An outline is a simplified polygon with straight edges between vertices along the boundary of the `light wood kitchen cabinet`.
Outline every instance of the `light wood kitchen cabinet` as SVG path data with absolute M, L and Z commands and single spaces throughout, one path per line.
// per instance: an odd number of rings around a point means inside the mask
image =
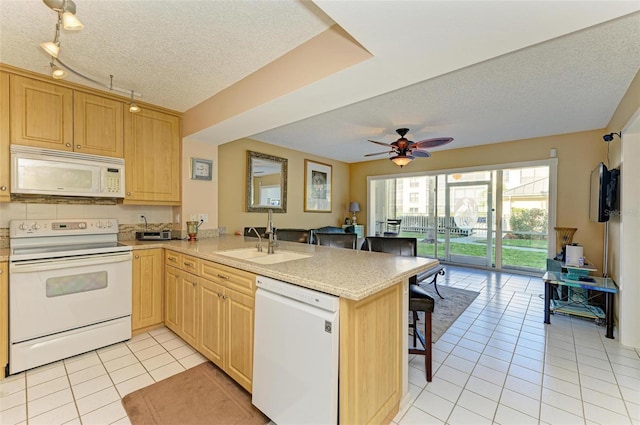
M 132 326 L 132 331 L 134 331 L 156 325 L 161 324 L 163 320 L 163 277 L 164 261 L 163 248 L 139 250 L 134 251 L 133 260 L 133 277 L 132 281 L 133 285 Z
M 9 94 L 9 74 L 5 72 L 0 72 L 0 202 L 10 202 L 10 141 Z
M 225 301 L 223 297 L 224 291 L 224 287 L 208 280 L 202 278 L 202 284 L 200 290 L 200 309 L 201 313 L 200 320 L 201 325 L 200 330 L 200 338 L 199 351 L 208 359 L 221 368 L 223 368 L 223 358 L 224 354 L 223 350 L 224 328 L 222 325 L 224 318 L 224 309 Z
M 255 275 L 251 273 L 172 251 L 166 250 L 165 257 L 165 324 L 207 358 L 217 365 L 248 391 L 252 391 L 253 360 Z
M 180 291 L 182 292 L 181 315 L 180 319 L 181 323 L 180 330 L 180 335 L 185 342 L 197 349 L 198 345 L 199 311 L 199 278 L 192 274 L 182 271 L 182 276 L 180 280 Z
M 198 301 L 199 282 L 196 274 L 199 262 L 197 258 L 167 250 L 165 256 L 165 325 L 172 330 L 185 341 L 197 349 L 198 343 L 199 318 Z
M 5 376 L 6 367 L 8 363 L 8 346 L 9 342 L 8 329 L 8 262 L 0 262 L 0 367 L 2 368 L 0 372 L 0 379 Z
M 122 158 L 124 158 L 124 103 L 122 102 L 74 90 L 74 151 L 82 153 Z
M 159 205 L 180 205 L 180 167 L 181 161 L 180 120 L 178 116 L 165 113 L 147 108 L 143 108 L 140 112 L 133 114 L 125 114 L 124 125 L 126 175 L 124 204 Z
M 180 290 L 179 280 L 181 276 L 181 272 L 169 263 L 165 263 L 165 277 L 164 281 L 165 289 L 165 309 L 164 314 L 166 326 L 177 334 L 180 334 L 180 313 L 182 301 L 182 294 Z
M 217 365 L 248 391 L 252 392 L 253 361 L 254 297 L 242 293 L 231 288 L 234 283 L 226 277 L 216 277 L 217 282 L 201 279 L 200 300 L 200 340 L 199 351 L 206 357 Z M 215 263 L 207 263 L 208 268 L 217 268 Z M 220 276 L 226 276 L 225 272 L 221 270 Z
M 17 75 L 10 75 L 10 139 L 13 144 L 115 157 L 123 158 L 123 126 L 124 106 L 123 102 L 26 77 Z

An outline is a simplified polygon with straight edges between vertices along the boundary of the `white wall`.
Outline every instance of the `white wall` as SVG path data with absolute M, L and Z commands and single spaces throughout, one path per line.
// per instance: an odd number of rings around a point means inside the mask
M 637 245 L 640 241 L 640 191 L 637 186 L 640 179 L 640 109 L 638 109 L 622 131 L 621 155 L 620 218 L 620 254 L 618 283 L 619 287 L 619 334 L 620 342 L 624 345 L 640 348 L 640 310 L 638 306 L 640 299 L 640 266 L 638 262 L 640 250 Z

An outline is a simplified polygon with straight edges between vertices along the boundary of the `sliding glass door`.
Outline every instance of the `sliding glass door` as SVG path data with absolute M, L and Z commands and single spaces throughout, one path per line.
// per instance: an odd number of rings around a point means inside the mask
M 493 227 L 492 200 L 492 172 L 475 172 L 462 174 L 460 173 L 445 175 L 446 189 L 444 222 L 445 232 L 445 260 L 453 263 L 491 267 L 493 263 L 492 252 Z
M 369 179 L 369 198 L 368 235 L 381 235 L 390 230 L 389 220 L 400 221 L 399 236 L 414 237 L 418 238 L 418 255 L 437 259 L 448 263 L 492 268 L 539 272 L 546 268 L 546 259 L 549 255 L 549 229 L 554 229 L 550 219 L 553 206 L 550 196 L 555 166 L 555 161 L 530 166 L 522 165 L 493 169 L 435 173 L 427 175 L 392 176 Z

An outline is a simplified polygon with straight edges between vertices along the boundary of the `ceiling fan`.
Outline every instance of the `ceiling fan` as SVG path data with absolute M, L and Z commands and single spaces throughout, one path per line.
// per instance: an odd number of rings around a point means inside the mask
M 401 168 L 415 159 L 415 157 L 430 157 L 431 153 L 421 149 L 437 147 L 452 142 L 454 138 L 448 137 L 442 137 L 428 139 L 417 142 L 410 141 L 404 137 L 410 130 L 406 128 L 400 128 L 395 131 L 401 136 L 398 140 L 389 144 L 372 140 L 367 141 L 384 146 L 390 147 L 391 151 L 380 152 L 365 155 L 365 157 L 386 154 L 396 154 L 389 159 Z

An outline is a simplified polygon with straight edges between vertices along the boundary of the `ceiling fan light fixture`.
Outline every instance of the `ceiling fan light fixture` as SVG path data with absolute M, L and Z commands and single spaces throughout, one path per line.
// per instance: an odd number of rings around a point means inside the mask
M 393 162 L 393 163 L 401 167 L 401 168 L 406 165 L 413 161 L 415 157 L 411 155 L 400 155 L 400 154 L 396 156 L 389 159 Z

